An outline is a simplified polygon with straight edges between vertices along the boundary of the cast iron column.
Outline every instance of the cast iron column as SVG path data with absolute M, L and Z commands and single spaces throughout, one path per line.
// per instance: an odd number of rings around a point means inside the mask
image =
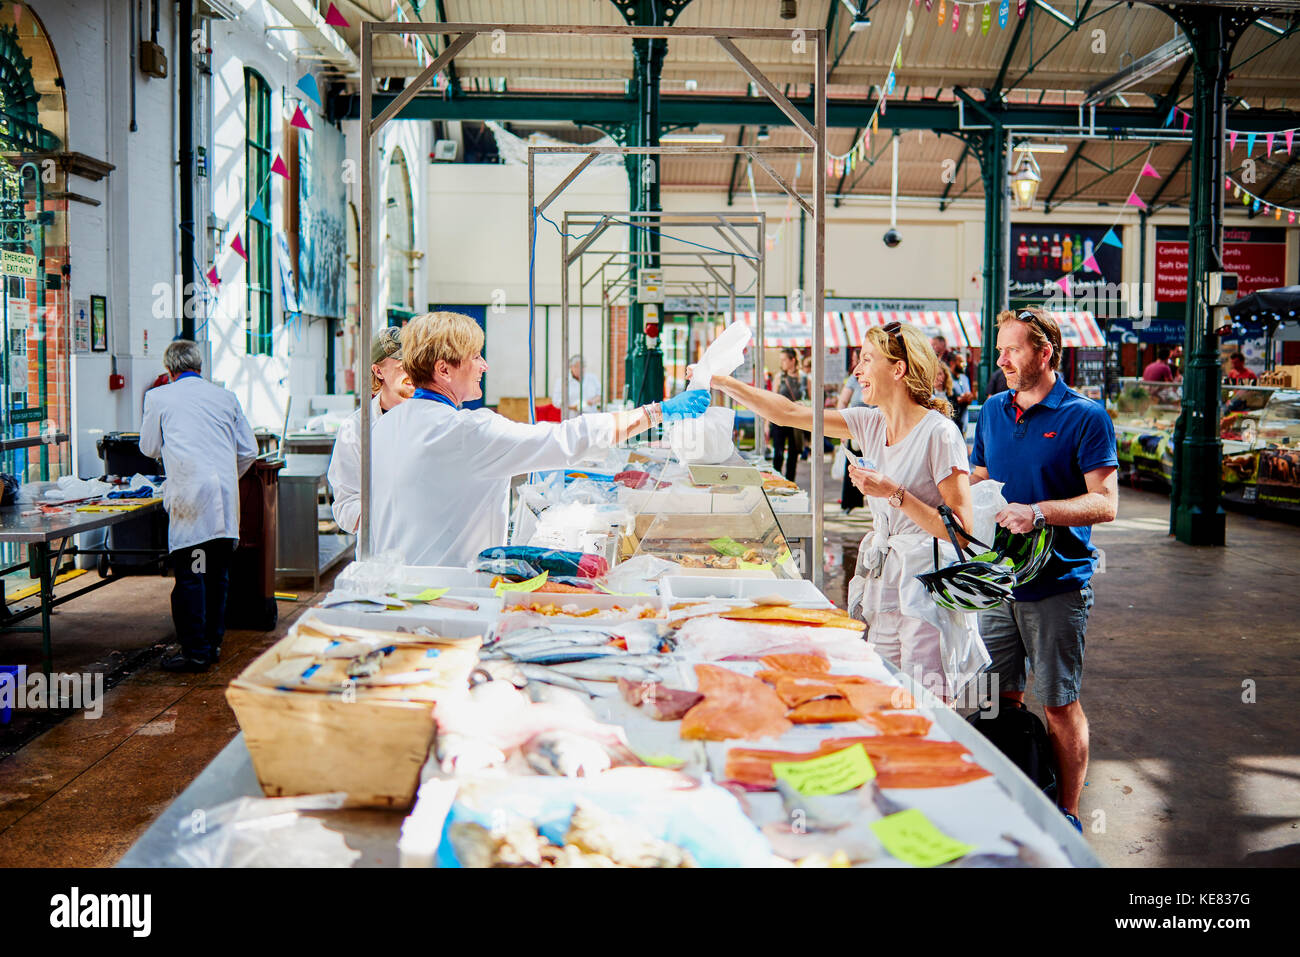
M 1192 150 L 1189 207 L 1189 273 L 1185 338 L 1185 367 L 1181 413 L 1175 431 L 1175 468 L 1171 493 L 1172 531 L 1179 542 L 1195 545 L 1223 545 L 1225 541 L 1225 513 L 1220 504 L 1222 444 L 1219 431 L 1220 363 L 1208 295 L 1208 273 L 1222 268 L 1222 200 L 1225 91 L 1231 55 L 1242 30 L 1251 20 L 1218 7 L 1166 7 L 1191 42 L 1193 62 Z
M 989 381 L 996 367 L 996 318 L 1006 302 L 1006 286 L 1004 278 L 1007 251 L 1004 247 L 1006 227 L 1009 220 L 1007 205 L 1007 161 L 1005 147 L 1006 140 L 1001 119 L 995 114 L 991 119 L 991 129 L 980 134 L 976 152 L 980 162 L 985 202 L 983 289 L 981 332 L 981 352 L 978 376 L 981 403 L 987 398 Z

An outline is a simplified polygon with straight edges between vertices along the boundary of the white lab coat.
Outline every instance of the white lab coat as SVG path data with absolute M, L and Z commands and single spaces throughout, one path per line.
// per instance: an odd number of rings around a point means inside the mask
M 567 386 L 567 406 L 574 408 L 581 412 L 593 412 L 599 409 L 601 397 L 601 389 L 599 379 L 591 373 L 584 374 L 581 384 L 572 376 L 571 372 L 566 372 L 564 376 L 565 387 L 561 387 L 559 380 L 553 381 L 551 399 L 553 404 L 560 405 L 563 389 Z M 581 389 L 581 405 L 579 393 Z
M 186 376 L 146 393 L 139 445 L 143 454 L 163 460 L 166 476 L 162 499 L 169 516 L 169 550 L 174 552 L 212 539 L 239 539 L 239 509 L 238 480 L 258 456 L 255 438 L 235 394 L 196 376 Z
M 333 496 L 332 512 L 336 522 L 343 531 L 356 534 L 360 521 L 360 428 L 361 410 L 357 409 L 338 429 L 327 475 Z M 370 411 L 372 432 L 383 414 L 378 393 L 372 397 Z
M 371 541 L 373 555 L 396 550 L 406 564 L 466 567 L 485 548 L 505 544 L 510 478 L 530 471 L 563 468 L 592 448 L 612 445 L 614 437 L 614 417 L 603 413 L 575 417 L 562 424 L 541 423 L 533 425 L 514 422 L 489 410 L 459 410 L 441 402 L 413 397 L 383 416 L 372 431 L 371 508 Z

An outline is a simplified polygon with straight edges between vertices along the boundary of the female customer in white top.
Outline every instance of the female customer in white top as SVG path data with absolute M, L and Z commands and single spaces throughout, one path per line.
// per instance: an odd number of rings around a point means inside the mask
M 895 323 L 869 329 L 854 373 L 867 406 L 824 411 L 824 431 L 829 438 L 851 439 L 861 449 L 867 468 L 850 461 L 849 474 L 854 485 L 863 492 L 873 516 L 873 532 L 861 544 L 858 566 L 849 588 L 849 612 L 868 624 L 867 638 L 880 655 L 949 699 L 970 675 L 971 618 L 937 607 L 913 576 L 932 568 L 932 538 L 948 539 L 938 506 L 947 503 L 965 528 L 971 527 L 972 507 L 967 449 L 943 399 L 932 398 L 931 392 L 938 361 L 926 336 L 912 325 Z M 711 385 L 775 424 L 811 431 L 813 410 L 729 377 L 714 377 Z M 966 654 L 954 656 L 951 649 L 962 649 Z

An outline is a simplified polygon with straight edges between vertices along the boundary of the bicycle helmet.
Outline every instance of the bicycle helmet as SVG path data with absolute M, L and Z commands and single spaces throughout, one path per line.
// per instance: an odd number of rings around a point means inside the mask
M 1005 563 L 1009 561 L 1015 572 L 1016 585 L 1027 584 L 1041 571 L 1051 557 L 1054 538 L 1053 528 L 1049 526 L 1022 534 L 1013 533 L 1000 525 L 996 530 L 992 551 L 986 554 L 993 556 L 988 560 Z M 986 556 L 974 556 L 978 559 Z
M 939 568 L 939 542 L 934 540 L 934 570 L 916 576 L 936 603 L 943 607 L 958 611 L 975 611 L 986 610 L 1012 600 L 1012 589 L 1017 585 L 1017 575 L 1009 558 L 1003 558 L 967 533 L 948 506 L 942 505 L 939 511 L 958 556 L 958 562 Z M 969 542 L 986 550 L 978 555 L 958 541 L 959 534 Z

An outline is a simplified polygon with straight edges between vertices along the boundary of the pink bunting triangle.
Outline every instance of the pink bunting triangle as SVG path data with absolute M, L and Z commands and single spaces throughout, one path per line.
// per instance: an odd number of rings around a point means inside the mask
M 14 3 L 12 7 L 14 15 L 14 25 L 16 29 L 19 26 L 21 21 L 23 9 L 23 4 L 19 3 Z
M 1160 174 L 1149 162 L 1145 162 L 1140 175 L 1145 176 L 1151 176 L 1156 178 L 1160 178 Z
M 1070 285 L 1070 274 L 1067 273 L 1054 282 L 1066 293 L 1067 297 L 1071 294 Z
M 209 269 L 206 275 L 208 282 L 212 285 L 219 285 L 220 281 L 215 265 Z
M 1273 149 L 1274 133 L 1269 133 L 1266 137 L 1266 156 L 1271 155 Z
M 1147 207 L 1146 203 L 1140 198 L 1136 192 L 1130 193 L 1130 195 L 1126 203 L 1126 205 L 1136 206 L 1142 209 L 1146 209 Z
M 1095 256 L 1089 256 L 1083 260 L 1083 266 L 1086 271 L 1088 271 L 1100 274 L 1101 272 Z
M 309 130 L 313 129 L 306 118 L 300 106 L 296 106 L 294 114 L 291 120 L 291 126 Z
M 1238 135 L 1237 131 L 1230 131 L 1229 142 L 1229 147 L 1230 151 L 1234 150 Z
M 1182 129 L 1186 132 L 1191 118 L 1189 113 L 1185 111 L 1180 111 L 1182 118 Z
M 1288 155 L 1291 153 L 1294 133 L 1294 130 L 1288 130 L 1285 135 Z
M 330 3 L 325 18 L 325 23 L 331 26 L 349 28 L 350 24 L 337 9 L 333 3 Z
M 248 256 L 243 246 L 241 238 L 239 234 L 236 234 L 231 243 L 231 247 L 235 253 L 248 262 Z
M 277 154 L 271 167 L 269 172 L 277 174 L 287 179 L 289 178 L 289 172 L 287 167 L 281 157 Z

